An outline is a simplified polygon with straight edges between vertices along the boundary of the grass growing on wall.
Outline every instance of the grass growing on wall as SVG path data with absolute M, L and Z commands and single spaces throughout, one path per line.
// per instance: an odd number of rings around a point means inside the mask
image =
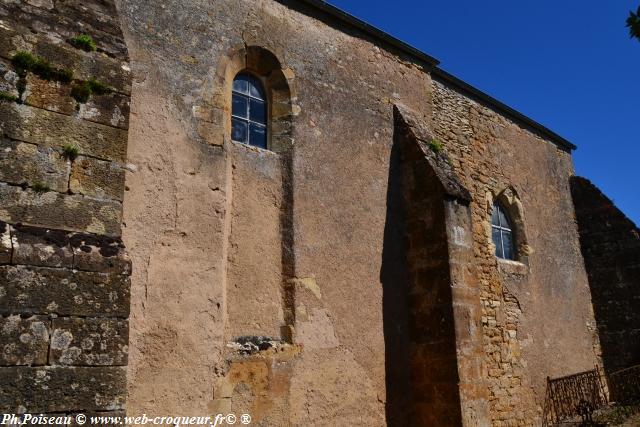
M 444 148 L 443 143 L 436 139 L 434 139 L 430 141 L 428 145 L 431 150 L 436 153 L 442 152 Z
M 79 153 L 79 149 L 76 145 L 67 144 L 62 147 L 62 151 L 65 158 L 72 161 L 76 159 L 78 157 Z
M 11 61 L 19 77 L 24 78 L 29 71 L 45 80 L 50 80 L 57 81 L 68 84 L 73 80 L 73 70 L 55 68 L 45 59 L 34 55 L 25 51 L 20 51 L 13 56 Z
M 0 101 L 11 102 L 16 102 L 18 101 L 18 97 L 15 96 L 5 92 L 1 92 L 0 90 Z
M 73 46 L 88 52 L 96 51 L 96 44 L 92 37 L 83 33 L 72 38 L 70 42 Z
M 45 193 L 51 191 L 51 188 L 47 185 L 41 182 L 34 182 L 32 185 L 32 190 L 37 193 Z
M 71 95 L 77 102 L 82 103 L 86 103 L 93 94 L 100 95 L 111 93 L 113 89 L 107 85 L 94 79 L 90 79 L 90 80 L 74 85 L 71 91 Z

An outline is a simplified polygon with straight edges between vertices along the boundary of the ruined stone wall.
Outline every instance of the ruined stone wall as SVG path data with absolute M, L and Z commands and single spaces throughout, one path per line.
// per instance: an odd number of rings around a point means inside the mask
M 435 133 L 453 159 L 454 168 L 472 194 L 471 208 L 474 231 L 474 252 L 479 274 L 482 309 L 482 327 L 484 351 L 484 373 L 488 378 L 490 410 L 493 425 L 536 425 L 541 416 L 546 376 L 556 377 L 591 369 L 597 364 L 597 340 L 589 291 L 580 250 L 569 186 L 572 167 L 570 154 L 449 85 L 435 79 L 433 127 Z M 490 231 L 492 204 L 498 198 L 510 207 L 517 224 L 519 258 L 517 262 L 498 260 L 495 256 Z
M 120 237 L 129 108 L 130 81 L 127 54 L 114 5 L 110 1 L 88 2 L 50 1 L 0 1 L 0 233 L 2 237 L 0 249 L 0 410 L 6 413 L 91 413 L 96 412 L 122 413 L 125 404 L 128 351 L 129 282 L 130 264 Z M 85 51 L 73 39 L 81 33 L 92 37 L 97 49 L 84 45 Z M 92 84 L 93 95 L 85 90 Z
M 622 213 L 598 188 L 585 178 L 571 177 L 571 188 L 577 216 L 581 246 L 589 279 L 604 367 L 608 373 L 640 364 L 640 229 Z

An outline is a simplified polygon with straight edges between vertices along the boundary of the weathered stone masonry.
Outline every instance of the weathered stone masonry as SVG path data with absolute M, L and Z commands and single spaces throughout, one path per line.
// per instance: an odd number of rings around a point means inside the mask
M 120 237 L 129 110 L 130 78 L 127 53 L 113 2 L 91 2 L 50 1 L 0 2 L 0 90 L 4 95 L 0 105 L 0 224 L 0 411 L 11 413 L 50 413 L 99 412 L 122 413 L 125 401 L 128 347 L 130 284 L 130 264 Z M 96 93 L 81 102 L 71 95 L 73 90 L 89 81 L 99 82 L 110 88 L 106 93 Z M 97 51 L 82 51 L 70 41 L 81 33 L 91 36 L 97 45 Z M 21 65 L 16 59 L 19 55 L 40 63 L 39 68 Z M 73 75 L 71 80 L 51 76 L 50 70 Z
M 434 107 L 433 132 L 442 141 L 451 157 L 454 169 L 472 195 L 471 207 L 473 228 L 474 257 L 478 271 L 484 356 L 483 371 L 488 385 L 491 425 L 535 425 L 541 417 L 546 376 L 559 376 L 592 368 L 597 362 L 597 346 L 592 333 L 595 326 L 591 309 L 591 300 L 579 246 L 569 186 L 569 177 L 572 173 L 570 153 L 561 147 L 550 143 L 533 130 L 503 115 L 444 79 L 434 79 Z M 518 262 L 496 260 L 490 234 L 490 218 L 495 199 L 502 200 L 518 224 L 517 248 Z

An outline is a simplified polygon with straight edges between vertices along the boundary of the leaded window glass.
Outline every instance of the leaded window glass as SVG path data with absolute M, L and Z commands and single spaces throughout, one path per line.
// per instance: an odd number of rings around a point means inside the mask
M 496 256 L 503 259 L 514 260 L 515 256 L 513 244 L 513 230 L 508 217 L 504 210 L 500 205 L 496 203 L 493 210 L 492 217 L 492 236 L 493 242 L 496 247 Z
M 233 82 L 232 95 L 232 130 L 231 134 L 232 140 L 238 142 L 262 148 L 267 148 L 267 121 L 268 117 L 267 108 L 267 100 L 261 82 L 255 77 L 247 73 L 242 73 L 237 75 Z

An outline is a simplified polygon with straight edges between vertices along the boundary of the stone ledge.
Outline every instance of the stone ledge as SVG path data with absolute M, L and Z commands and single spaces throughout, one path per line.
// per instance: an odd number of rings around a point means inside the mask
M 52 267 L 61 267 L 92 272 L 106 272 L 129 275 L 131 271 L 131 262 L 127 255 L 121 239 L 106 236 L 29 226 L 20 224 L 10 225 L 0 221 L 0 228 L 3 238 L 0 248 L 0 264 L 7 264 Z
M 498 258 L 497 260 L 498 264 L 498 269 L 501 274 L 509 275 L 514 276 L 525 276 L 529 274 L 529 269 L 527 265 L 523 263 L 516 261 L 507 260 Z
M 120 367 L 0 367 L 0 411 L 7 413 L 74 412 L 113 410 L 123 409 L 126 393 L 126 368 Z
M 127 318 L 129 314 L 130 294 L 130 282 L 128 276 L 105 273 L 82 272 L 73 270 L 41 267 L 13 266 L 0 266 L 0 315 L 23 314 L 54 314 L 64 316 L 109 317 Z
M 114 236 L 119 235 L 122 210 L 121 203 L 116 201 L 95 199 L 78 195 L 68 195 L 51 191 L 42 193 L 31 190 L 24 190 L 20 187 L 0 183 L 0 200 L 4 201 L 0 209 L 0 220 L 12 223 L 24 223 L 29 225 Z

